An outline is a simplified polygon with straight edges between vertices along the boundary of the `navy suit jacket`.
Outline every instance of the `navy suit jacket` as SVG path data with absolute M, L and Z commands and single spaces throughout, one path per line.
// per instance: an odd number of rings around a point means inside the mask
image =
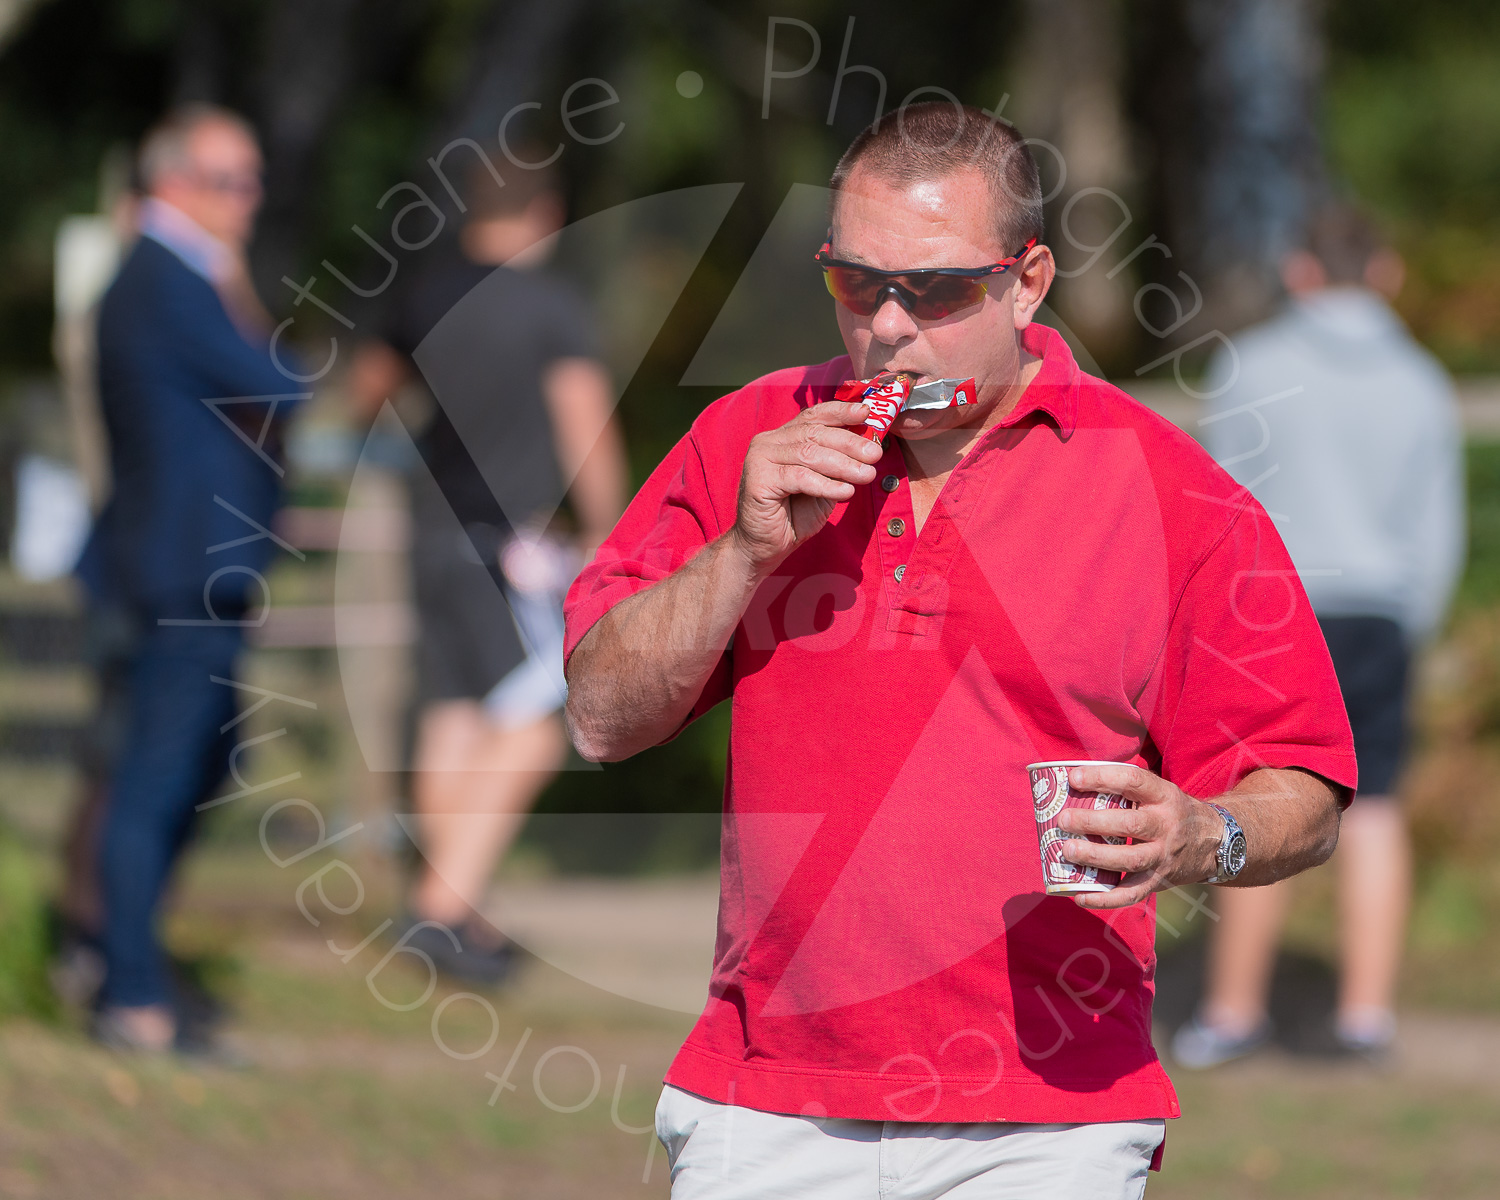
M 251 346 L 233 325 L 215 289 L 158 241 L 141 237 L 101 302 L 98 332 L 98 366 L 101 402 L 109 441 L 114 488 L 79 561 L 78 574 L 94 597 L 159 615 L 204 617 L 204 588 L 215 571 L 231 566 L 213 585 L 216 605 L 241 596 L 258 609 L 262 590 L 248 571 L 264 571 L 276 547 L 269 537 L 211 552 L 211 548 L 256 535 L 256 530 L 215 498 L 268 527 L 280 498 L 280 476 L 205 401 L 254 396 L 295 395 L 299 386 L 276 370 L 266 348 Z M 246 422 L 253 442 L 270 404 L 227 405 L 219 410 Z M 278 424 L 293 405 L 290 398 L 277 407 Z

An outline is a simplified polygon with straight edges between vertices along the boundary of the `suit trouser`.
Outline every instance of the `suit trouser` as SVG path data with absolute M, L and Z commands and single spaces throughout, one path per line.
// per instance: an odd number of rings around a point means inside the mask
M 105 1004 L 134 1006 L 169 1002 L 171 994 L 167 965 L 155 929 L 161 900 L 174 865 L 193 829 L 196 807 L 225 775 L 236 731 L 222 729 L 238 712 L 237 690 L 212 678 L 230 679 L 243 634 L 235 626 L 177 627 L 157 625 L 154 620 L 143 626 L 125 674 L 125 732 L 112 770 L 100 850 L 100 870 L 105 910 L 104 945 L 107 970 L 103 993 Z

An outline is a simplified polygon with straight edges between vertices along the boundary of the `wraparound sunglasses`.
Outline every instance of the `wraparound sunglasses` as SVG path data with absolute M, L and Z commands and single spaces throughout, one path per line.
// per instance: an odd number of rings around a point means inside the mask
M 937 320 L 979 303 L 987 295 L 989 277 L 1005 272 L 1023 258 L 1038 241 L 1033 236 L 1015 256 L 987 266 L 967 268 L 941 268 L 906 271 L 886 271 L 833 258 L 830 241 L 825 241 L 814 257 L 823 269 L 827 289 L 836 300 L 858 316 L 871 316 L 879 307 L 887 292 L 893 293 L 904 307 L 918 320 Z

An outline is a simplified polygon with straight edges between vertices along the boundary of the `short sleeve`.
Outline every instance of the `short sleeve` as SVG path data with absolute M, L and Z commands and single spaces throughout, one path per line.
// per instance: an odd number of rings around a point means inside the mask
M 1269 518 L 1256 502 L 1249 499 L 1189 577 L 1174 613 L 1159 663 L 1159 690 L 1148 732 L 1161 757 L 1161 774 L 1193 796 L 1206 797 L 1225 792 L 1258 768 L 1303 768 L 1353 791 L 1358 781 L 1349 722 L 1325 641 L 1298 576 Z
M 565 664 L 588 631 L 619 602 L 646 589 L 678 570 L 722 532 L 693 433 L 684 436 L 647 480 L 595 556 L 574 581 L 565 602 Z M 731 687 L 731 649 L 726 649 L 689 715 L 690 722 L 730 696 Z
M 591 309 L 582 296 L 563 280 L 555 280 L 546 297 L 547 319 L 543 324 L 544 332 L 541 360 L 547 362 L 564 358 L 584 358 L 597 360 L 602 358 L 602 346 L 597 322 Z

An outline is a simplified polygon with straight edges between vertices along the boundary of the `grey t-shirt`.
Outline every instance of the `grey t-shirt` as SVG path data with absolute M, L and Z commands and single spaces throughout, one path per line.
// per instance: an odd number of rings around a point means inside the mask
M 556 456 L 552 425 L 541 386 L 546 369 L 557 359 L 600 356 L 596 325 L 584 301 L 566 281 L 544 269 L 524 270 L 478 265 L 453 254 L 422 270 L 402 297 L 385 332 L 389 343 L 416 362 L 441 411 L 419 438 L 423 455 L 461 524 L 490 520 L 495 501 L 513 527 L 549 517 L 563 501 L 566 486 Z M 466 464 L 465 455 L 479 468 L 477 476 Z

